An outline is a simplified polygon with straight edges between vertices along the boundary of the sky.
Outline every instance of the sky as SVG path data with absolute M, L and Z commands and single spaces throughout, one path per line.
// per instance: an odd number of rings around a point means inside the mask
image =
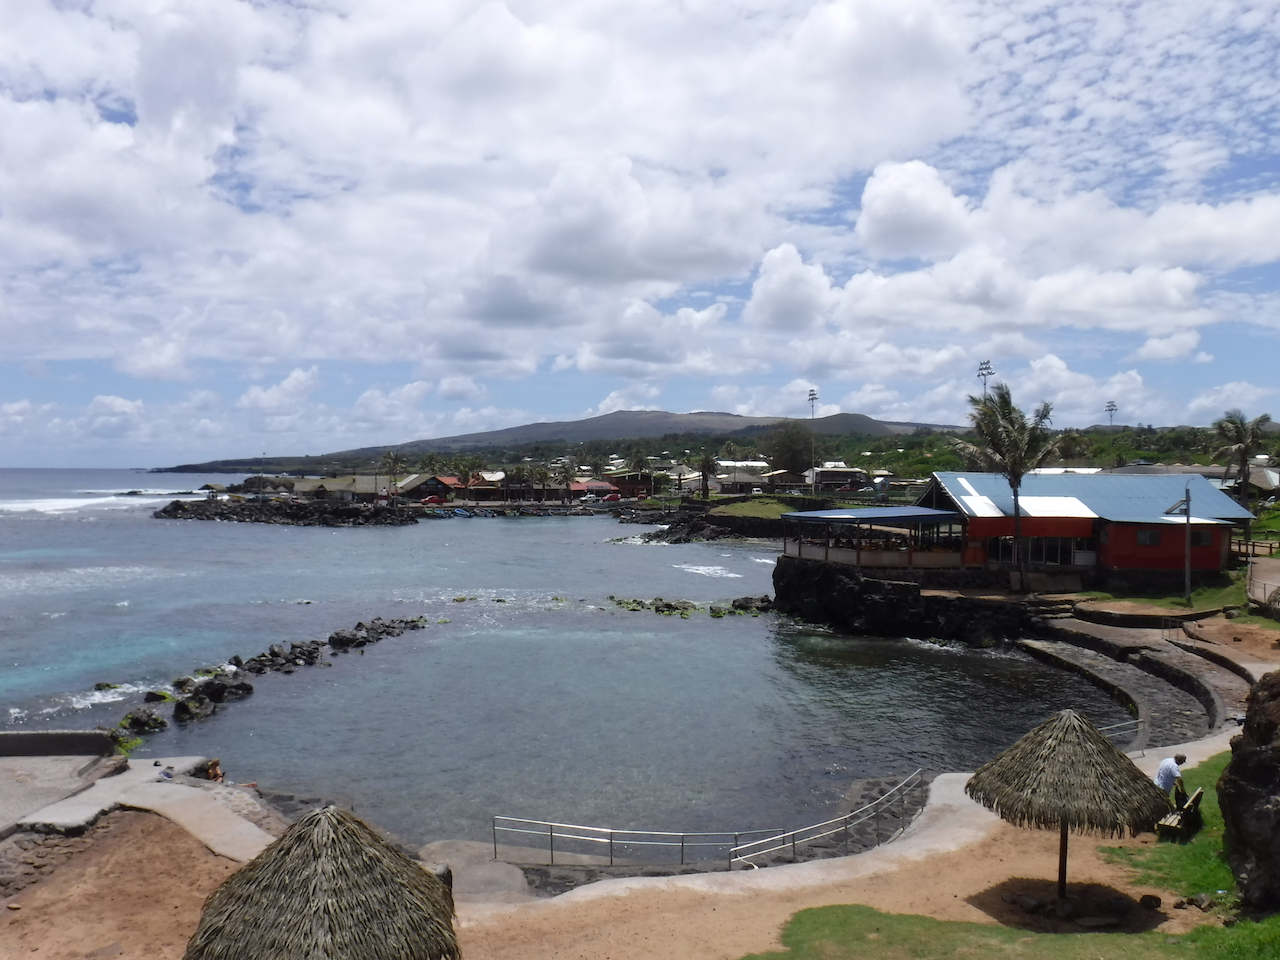
M 1280 415 L 1280 1 L 968 0 L 526 0 L 0 0 L 0 462 L 0 466 L 149 466 L 243 456 L 313 454 L 636 409 L 798 416 L 852 412 L 895 421 L 962 423 L 984 359 L 1024 407 L 1050 400 L 1058 428 L 1104 423 L 1113 400 L 1116 423 L 1209 424 L 1229 408 Z

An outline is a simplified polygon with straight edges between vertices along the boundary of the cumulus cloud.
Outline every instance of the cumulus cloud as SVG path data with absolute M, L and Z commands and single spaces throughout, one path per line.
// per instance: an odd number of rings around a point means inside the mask
M 1242 409 L 1250 417 L 1257 415 L 1248 411 L 1255 411 L 1276 393 L 1276 388 L 1259 386 L 1246 381 L 1232 381 L 1197 392 L 1188 405 L 1188 409 L 1196 414 L 1209 415 L 1211 419 L 1215 419 L 1228 409 Z
M 268 414 L 294 413 L 320 384 L 319 367 L 313 366 L 306 370 L 299 368 L 294 370 L 278 383 L 265 388 L 256 384 L 249 387 L 236 402 L 238 407 Z
M 956 254 L 970 242 L 972 231 L 967 203 L 944 184 L 937 169 L 919 161 L 904 163 L 886 163 L 878 165 L 864 188 L 855 234 L 866 249 L 876 256 L 890 258 L 929 258 Z
M 1170 360 L 1188 356 L 1199 346 L 1200 334 L 1194 330 L 1187 330 L 1173 333 L 1165 337 L 1149 337 L 1140 348 L 1131 355 L 1129 359 L 1142 360 Z
M 560 419 L 593 402 L 539 389 L 542 377 L 573 370 L 618 380 L 616 402 L 653 403 L 633 385 L 658 382 L 682 397 L 737 386 L 744 407 L 784 404 L 793 381 L 838 382 L 830 396 L 861 396 L 906 418 L 957 410 L 979 358 L 1013 370 L 1051 354 L 1102 389 L 1126 363 L 1176 364 L 1164 403 L 1130 383 L 1144 409 L 1185 417 L 1194 398 L 1217 390 L 1202 339 L 1212 324 L 1256 337 L 1275 326 L 1280 250 L 1280 190 L 1270 176 L 1280 75 L 1280 11 L 1246 2 L 1078 0 L 1068 17 L 1047 0 L 789 0 L 703 5 L 572 0 L 550 5 L 457 0 L 446 4 L 248 4 L 225 0 L 115 0 L 110 4 L 10 4 L 0 47 L 0 323 L 8 359 L 59 375 L 59 363 L 106 371 L 101 396 L 146 396 L 141 410 L 97 413 L 145 444 L 184 434 L 255 438 L 269 428 L 280 443 L 340 435 L 351 417 L 372 429 L 455 430 L 462 402 L 467 424 L 496 423 L 524 408 L 524 396 L 557 397 L 531 414 Z M 294 372 L 199 414 L 186 411 L 188 388 L 212 389 L 209 366 L 226 364 L 250 380 L 262 369 Z M 341 405 L 319 394 L 320 369 L 353 360 L 368 364 L 363 399 Z M 92 435 L 88 400 L 49 412 L 52 439 Z M 1265 382 L 1261 350 L 1246 350 L 1239 382 Z M 405 391 L 386 363 L 411 363 L 424 386 Z M 504 397 L 501 384 L 520 381 L 519 399 Z M 411 412 L 380 420 L 379 404 Z

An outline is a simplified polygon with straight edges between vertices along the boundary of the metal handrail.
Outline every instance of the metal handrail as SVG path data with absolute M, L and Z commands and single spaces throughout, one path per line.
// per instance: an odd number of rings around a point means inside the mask
M 907 791 L 910 787 L 918 785 L 923 789 L 922 769 L 917 769 L 877 799 L 843 816 L 736 846 L 730 852 L 730 869 L 737 863 L 747 864 L 756 870 L 759 866 L 750 859 L 790 848 L 793 861 L 798 859 L 797 850 L 799 845 L 810 843 L 844 831 L 845 848 L 848 852 L 849 828 L 870 820 L 875 822 L 877 843 L 881 843 L 879 813 L 895 799 L 899 800 L 901 811 L 905 815 Z M 774 844 L 762 849 L 751 849 L 765 844 Z M 899 834 L 899 830 L 886 839 L 892 840 Z
M 775 828 L 763 828 L 750 830 L 690 832 L 627 830 L 512 817 L 496 816 L 492 818 L 494 858 L 498 860 L 499 832 L 529 835 L 546 839 L 548 843 L 549 864 L 554 865 L 556 839 L 607 845 L 609 865 L 614 865 L 616 847 L 640 847 L 679 848 L 681 865 L 686 863 L 686 853 L 705 847 L 736 847 L 744 836 L 774 832 Z M 712 837 L 720 838 L 716 840 L 700 839 Z
M 1096 728 L 1106 736 L 1112 736 L 1111 731 L 1124 732 L 1131 728 L 1135 731 L 1133 739 L 1130 744 L 1131 749 L 1145 756 L 1146 734 L 1148 720 L 1144 718 L 1138 718 Z M 1134 749 L 1132 744 L 1142 744 Z

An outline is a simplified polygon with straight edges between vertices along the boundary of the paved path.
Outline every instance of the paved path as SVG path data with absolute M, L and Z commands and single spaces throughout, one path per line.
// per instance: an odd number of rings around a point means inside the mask
M 86 775 L 101 763 L 102 758 L 95 756 L 31 756 L 0 757 L 0 839 L 15 831 L 21 819 L 30 813 L 90 788 L 94 780 Z
M 99 780 L 87 789 L 22 816 L 18 822 L 19 829 L 44 833 L 79 834 L 106 812 L 122 807 L 153 811 L 183 827 L 215 853 L 240 862 L 251 860 L 274 839 L 269 833 L 244 818 L 218 792 L 161 779 L 160 773 L 167 766 L 181 774 L 192 770 L 205 760 L 201 756 L 160 759 L 159 764 L 132 763 L 121 773 Z

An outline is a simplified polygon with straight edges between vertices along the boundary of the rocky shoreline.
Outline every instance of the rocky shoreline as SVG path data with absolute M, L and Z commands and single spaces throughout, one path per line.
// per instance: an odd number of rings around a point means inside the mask
M 317 500 L 308 501 L 204 499 L 200 500 L 176 500 L 151 515 L 158 519 L 169 519 L 261 523 L 285 525 L 338 527 L 365 526 L 394 526 L 416 524 L 419 519 L 409 511 L 379 504 L 366 504 L 343 501 Z

